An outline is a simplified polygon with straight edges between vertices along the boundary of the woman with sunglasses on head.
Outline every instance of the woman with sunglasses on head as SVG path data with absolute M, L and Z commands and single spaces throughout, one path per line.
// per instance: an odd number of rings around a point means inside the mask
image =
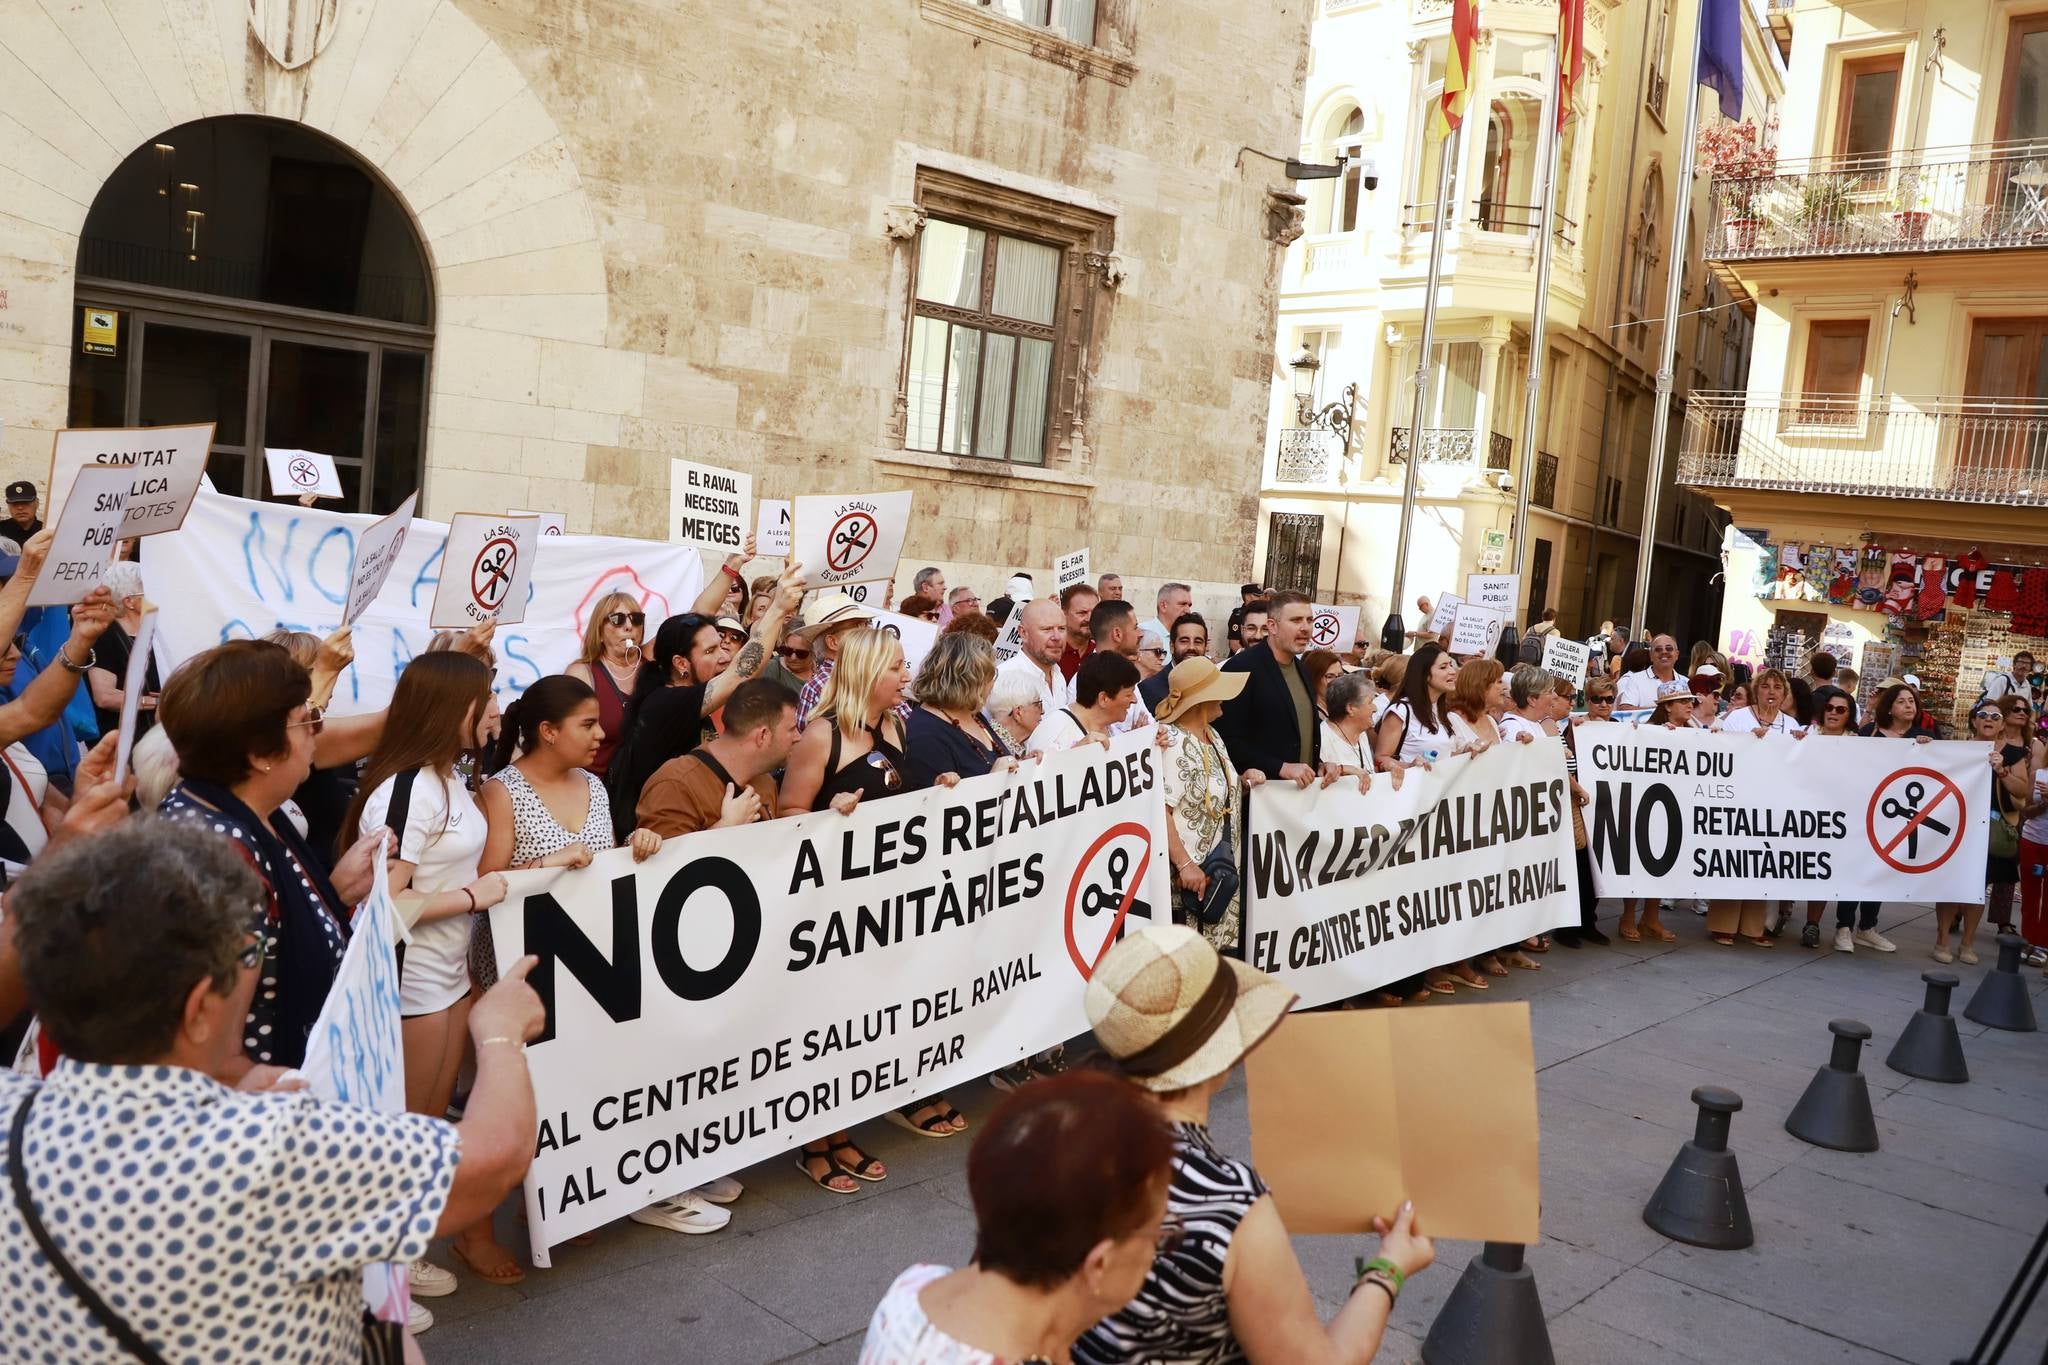
M 1602 676 L 1588 680 L 1584 693 L 1588 710 L 1582 719 L 1571 716 L 1571 707 L 1578 690 L 1568 681 L 1559 677 L 1554 684 L 1554 704 L 1559 732 L 1564 742 L 1574 824 L 1575 859 L 1577 867 L 1581 917 L 1578 927 L 1553 930 L 1552 939 L 1575 949 L 1587 941 L 1604 946 L 1612 941 L 1597 925 L 1598 896 L 1595 890 L 1583 812 L 1592 797 L 1578 781 L 1577 728 L 1581 720 L 1611 721 L 1617 693 L 1616 683 Z
M 804 731 L 791 752 L 779 795 L 782 817 L 830 809 L 845 816 L 862 801 L 894 795 L 906 790 L 903 724 L 893 712 L 901 697 L 905 669 L 902 649 L 896 635 L 866 626 L 849 631 L 839 643 L 835 666 Z M 847 1132 L 840 1131 L 801 1149 L 797 1167 L 820 1188 L 848 1195 L 858 1190 L 852 1179 L 878 1182 L 887 1176 L 886 1166 L 857 1147 Z
M 2020 812 L 2028 800 L 2037 759 L 2032 706 L 2023 694 L 2009 694 L 1995 701 L 1980 701 L 1972 717 L 1975 736 L 1993 744 L 1994 796 L 1993 819 L 2004 819 L 2017 826 Z M 1990 857 L 1987 878 L 1988 891 L 1986 917 L 1999 932 L 2013 932 L 2012 912 L 2021 872 L 2017 854 L 2009 858 Z
M 579 658 L 564 669 L 564 674 L 588 685 L 595 694 L 603 737 L 587 770 L 603 779 L 625 729 L 625 712 L 641 666 L 646 615 L 639 601 L 629 593 L 617 590 L 600 598 L 587 621 Z

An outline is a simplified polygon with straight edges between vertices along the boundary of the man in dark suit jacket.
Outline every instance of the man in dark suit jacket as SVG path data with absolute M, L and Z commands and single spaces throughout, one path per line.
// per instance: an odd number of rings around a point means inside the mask
M 1224 670 L 1249 673 L 1249 682 L 1237 697 L 1225 703 L 1215 727 L 1225 744 L 1236 769 L 1257 769 L 1269 779 L 1299 781 L 1311 780 L 1319 770 L 1320 734 L 1313 685 L 1300 659 L 1309 642 L 1312 614 L 1308 596 L 1285 590 L 1270 597 L 1270 626 L 1265 640 L 1241 650 L 1222 665 Z

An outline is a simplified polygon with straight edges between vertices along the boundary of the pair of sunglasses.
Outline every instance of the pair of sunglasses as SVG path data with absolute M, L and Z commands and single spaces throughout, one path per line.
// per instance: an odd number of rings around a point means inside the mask
M 614 627 L 622 628 L 629 625 L 638 628 L 644 628 L 646 617 L 644 612 L 634 612 L 614 611 L 606 615 L 605 622 Z
M 806 660 L 812 658 L 812 650 L 804 649 L 784 645 L 777 647 L 776 652 L 778 656 L 784 659 L 797 661 Z
M 304 720 L 288 722 L 286 728 L 295 728 L 302 725 L 310 726 L 312 735 L 318 737 L 324 730 L 324 712 L 321 707 L 308 705 L 307 715 Z

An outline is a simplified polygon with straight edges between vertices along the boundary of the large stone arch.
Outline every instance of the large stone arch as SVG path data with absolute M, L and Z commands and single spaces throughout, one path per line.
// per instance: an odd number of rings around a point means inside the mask
M 75 0 L 63 6 L 0 0 L 0 165 L 21 192 L 0 206 L 0 273 L 10 285 L 0 320 L 0 399 L 9 465 L 35 475 L 48 454 L 47 430 L 63 425 L 68 387 L 70 322 L 79 231 L 100 187 L 128 153 L 165 130 L 199 118 L 245 113 L 294 120 L 335 138 L 383 176 L 413 217 L 434 274 L 437 330 L 430 405 L 427 502 L 435 513 L 513 505 L 560 507 L 575 529 L 590 529 L 593 511 L 584 465 L 590 444 L 615 445 L 621 415 L 638 412 L 644 356 L 606 348 L 609 304 L 597 222 L 562 132 L 511 58 L 450 0 Z

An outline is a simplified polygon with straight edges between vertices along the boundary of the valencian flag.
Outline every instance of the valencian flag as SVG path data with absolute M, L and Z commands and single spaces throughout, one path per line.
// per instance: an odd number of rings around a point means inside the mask
M 1477 24 L 1477 0 L 1453 0 L 1450 33 L 1450 43 L 1441 97 L 1433 124 L 1433 137 L 1442 138 L 1460 126 L 1470 97 L 1469 88 Z
M 1577 87 L 1584 74 L 1584 60 L 1583 38 L 1586 8 L 1586 0 L 1560 0 L 1560 18 L 1558 36 L 1558 106 L 1556 112 L 1556 128 L 1561 134 L 1572 111 Z

